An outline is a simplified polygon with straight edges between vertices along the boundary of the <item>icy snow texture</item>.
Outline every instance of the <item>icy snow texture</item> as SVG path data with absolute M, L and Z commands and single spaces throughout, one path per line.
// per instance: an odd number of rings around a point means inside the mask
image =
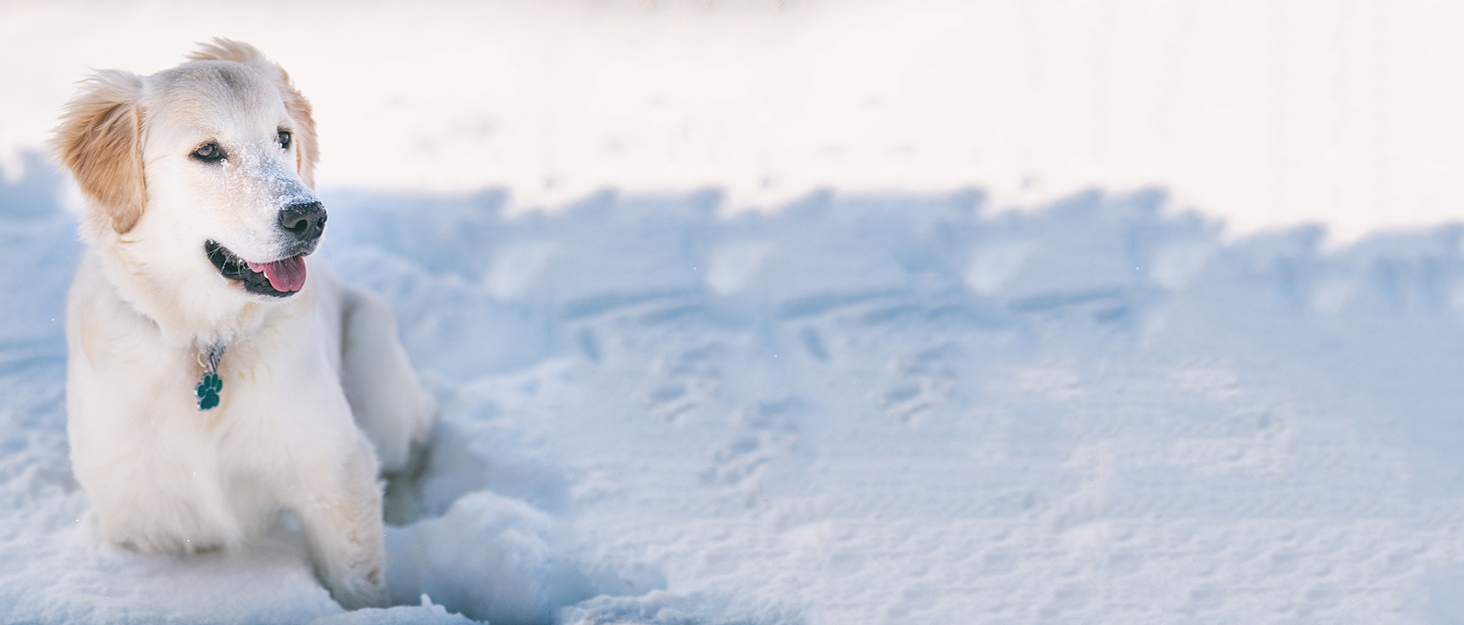
M 502 193 L 431 197 L 323 190 L 332 219 L 322 252 L 347 279 L 385 294 L 396 310 L 408 351 L 443 404 L 418 523 L 388 530 L 389 572 L 398 608 L 342 614 L 310 576 L 300 537 L 287 523 L 253 552 L 175 558 L 145 557 L 97 543 L 91 509 L 70 477 L 64 433 L 62 303 L 77 249 L 73 217 L 55 207 L 56 175 L 34 162 L 26 178 L 0 187 L 0 377 L 0 622 L 448 623 L 487 618 L 497 625 L 648 623 L 1452 623 L 1464 616 L 1464 470 L 1463 449 L 1464 231 L 1454 226 L 1369 238 L 1349 248 L 1323 253 L 1315 228 L 1277 232 L 1225 243 L 1216 223 L 1166 209 L 1162 193 L 1076 195 L 1033 214 L 990 214 L 979 191 L 937 196 L 811 196 L 772 215 L 718 216 L 715 192 L 659 197 L 598 195 L 558 213 L 505 216 Z

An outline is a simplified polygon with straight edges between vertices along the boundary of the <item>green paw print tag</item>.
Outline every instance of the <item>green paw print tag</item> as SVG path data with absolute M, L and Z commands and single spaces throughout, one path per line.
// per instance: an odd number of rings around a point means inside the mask
M 215 373 L 205 373 L 200 382 L 195 388 L 195 392 L 198 399 L 198 406 L 201 411 L 209 410 L 217 406 L 220 400 L 219 393 L 222 388 L 222 379 Z
M 223 355 L 224 346 L 214 345 L 209 348 L 205 362 L 200 358 L 201 363 L 204 367 L 203 376 L 195 388 L 195 393 L 200 411 L 206 411 L 218 406 L 220 402 L 219 394 L 222 389 L 222 380 L 218 373 L 219 365 Z

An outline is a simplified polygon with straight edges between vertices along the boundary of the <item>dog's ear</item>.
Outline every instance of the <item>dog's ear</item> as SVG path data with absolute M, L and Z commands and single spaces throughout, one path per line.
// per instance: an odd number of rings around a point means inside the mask
M 297 172 L 308 187 L 314 187 L 313 173 L 319 157 L 317 137 L 310 103 L 294 86 L 288 74 L 279 64 L 269 61 L 258 49 L 247 43 L 215 37 L 211 43 L 199 44 L 198 49 L 187 57 L 190 61 L 222 60 L 249 64 L 275 74 L 287 111 L 295 123 L 294 140 L 297 150 Z
M 297 149 L 297 171 L 302 180 L 307 186 L 314 188 L 313 173 L 319 158 L 318 141 L 310 103 L 293 85 L 284 69 L 275 64 L 280 76 L 280 87 L 286 107 L 291 117 L 295 122 L 294 137 Z
M 142 162 L 142 111 L 138 101 L 142 88 L 142 77 L 122 71 L 104 70 L 83 83 L 82 92 L 65 107 L 60 125 L 56 130 L 52 145 L 55 155 L 72 172 L 82 191 L 95 202 L 94 217 L 108 223 L 119 234 L 129 232 L 141 217 L 146 200 L 146 191 Z

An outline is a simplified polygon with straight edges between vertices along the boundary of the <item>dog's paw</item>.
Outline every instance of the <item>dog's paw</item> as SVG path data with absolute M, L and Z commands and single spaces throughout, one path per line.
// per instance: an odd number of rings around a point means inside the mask
M 353 572 L 337 580 L 327 580 L 327 585 L 333 598 L 346 610 L 353 610 L 365 608 L 381 608 L 389 605 L 389 595 L 385 580 L 385 573 L 383 567 L 378 566 L 362 572 Z

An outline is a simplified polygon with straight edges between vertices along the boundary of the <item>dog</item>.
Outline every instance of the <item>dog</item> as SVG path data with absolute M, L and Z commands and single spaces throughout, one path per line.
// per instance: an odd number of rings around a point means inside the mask
M 201 46 L 181 65 L 146 77 L 107 69 L 88 79 L 64 111 L 52 147 L 88 200 L 79 228 L 86 247 L 69 292 L 66 318 L 68 435 L 75 476 L 96 510 L 100 538 L 142 553 L 180 554 L 245 547 L 273 529 L 286 511 L 298 519 L 316 575 L 346 609 L 387 604 L 382 493 L 378 479 L 418 468 L 435 422 L 436 406 L 410 367 L 389 308 L 379 297 L 344 285 L 314 253 L 326 227 L 327 213 L 312 187 L 318 149 L 311 107 L 282 68 L 246 43 L 217 39 Z

